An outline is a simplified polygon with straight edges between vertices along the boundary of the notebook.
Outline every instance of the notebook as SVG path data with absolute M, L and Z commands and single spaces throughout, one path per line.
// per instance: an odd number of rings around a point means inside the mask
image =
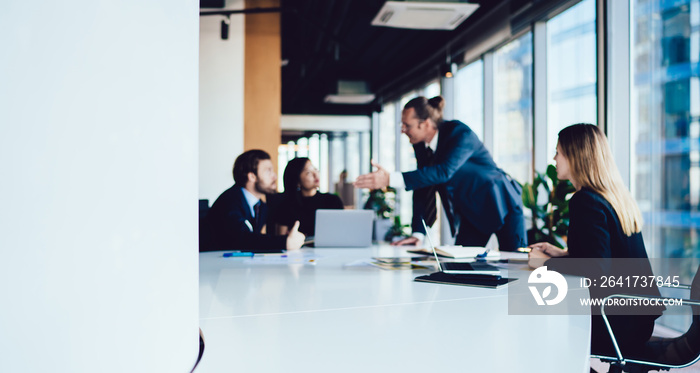
M 314 243 L 315 248 L 334 247 L 367 247 L 371 246 L 374 211 L 370 210 L 343 210 L 337 209 L 333 210 L 319 209 L 316 212 Z
M 500 271 L 497 267 L 481 262 L 464 263 L 458 262 L 445 262 L 441 263 L 435 247 L 430 237 L 429 230 L 424 220 L 422 222 L 426 232 L 425 236 L 428 242 L 429 247 L 431 248 L 437 263 L 439 272 L 450 274 L 488 275 L 499 275 Z

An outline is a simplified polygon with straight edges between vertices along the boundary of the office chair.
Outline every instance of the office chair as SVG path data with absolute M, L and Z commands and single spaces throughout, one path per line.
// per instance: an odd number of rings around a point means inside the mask
M 593 357 L 601 359 L 601 361 L 610 363 L 609 373 L 628 372 L 638 373 L 653 370 L 668 370 L 672 368 L 681 368 L 689 366 L 700 360 L 700 273 L 700 267 L 695 275 L 691 286 L 683 285 L 674 288 L 690 289 L 690 299 L 683 299 L 683 305 L 689 305 L 692 310 L 692 322 L 688 331 L 679 337 L 671 338 L 661 338 L 653 337 L 646 343 L 643 354 L 644 358 L 626 358 L 622 355 L 616 339 L 605 313 L 605 304 L 609 298 L 645 299 L 675 299 L 675 298 L 627 295 L 617 294 L 606 297 L 601 308 L 601 313 L 611 337 L 617 356 L 590 355 Z

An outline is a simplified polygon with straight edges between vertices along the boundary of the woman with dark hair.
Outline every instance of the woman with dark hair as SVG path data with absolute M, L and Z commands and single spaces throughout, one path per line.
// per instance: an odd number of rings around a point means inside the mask
M 590 124 L 575 124 L 560 131 L 555 158 L 557 175 L 560 180 L 570 180 L 576 190 L 569 202 L 570 223 L 568 232 L 567 249 L 563 250 L 548 243 L 538 243 L 531 245 L 530 266 L 536 268 L 546 265 L 548 270 L 598 279 L 602 274 L 622 279 L 625 275 L 644 276 L 653 276 L 642 236 L 642 215 L 632 196 L 625 186 L 614 161 L 606 137 L 597 126 Z M 652 333 L 655 321 L 663 309 L 658 307 L 643 310 L 637 309 L 626 314 L 618 311 L 616 315 L 609 316 L 609 321 L 624 356 L 639 354 Z M 591 349 L 593 354 L 615 356 L 613 345 L 600 311 L 600 306 L 591 307 L 592 317 Z M 589 288 L 591 298 L 602 299 L 610 294 L 628 293 L 660 296 L 655 283 L 650 283 L 649 287 L 625 289 L 593 286 Z
M 428 99 L 421 96 L 410 100 L 403 108 L 402 115 L 401 132 L 405 134 L 414 148 L 418 169 L 413 171 L 400 173 L 389 173 L 377 164 L 373 163 L 377 171 L 358 177 L 354 185 L 360 188 L 379 189 L 389 186 L 413 191 L 413 215 L 412 224 L 413 236 L 393 243 L 395 245 L 416 245 L 421 243 L 425 233 L 421 219 L 430 227 L 436 222 L 437 213 L 436 194 L 439 194 L 456 244 L 466 246 L 485 246 L 493 233 L 497 235 L 500 251 L 514 251 L 526 244 L 520 185 L 496 165 L 488 150 L 469 127 L 460 121 L 443 119 L 444 98 L 438 96 Z
M 277 233 L 283 235 L 293 226 L 295 221 L 300 221 L 299 231 L 308 236 L 313 236 L 315 229 L 315 215 L 317 209 L 343 209 L 343 204 L 338 196 L 319 192 L 320 179 L 318 171 L 308 158 L 295 158 L 288 163 L 285 169 L 283 178 L 284 188 L 282 199 L 273 220 L 277 227 Z

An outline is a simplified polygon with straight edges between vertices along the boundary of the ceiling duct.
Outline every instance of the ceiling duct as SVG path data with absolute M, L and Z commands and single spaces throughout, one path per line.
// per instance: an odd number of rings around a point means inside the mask
M 324 100 L 326 103 L 341 104 L 367 104 L 373 101 L 375 97 L 375 95 L 369 92 L 366 81 L 347 81 L 339 80 L 337 84 L 337 94 L 331 94 L 326 96 Z
M 387 1 L 380 10 L 371 23 L 371 25 L 397 28 L 412 29 L 435 30 L 453 30 L 457 27 L 473 13 L 480 6 L 477 4 L 473 4 L 462 2 L 451 2 L 448 0 L 443 0 L 439 2 L 425 1 L 416 1 L 408 0 L 406 1 Z

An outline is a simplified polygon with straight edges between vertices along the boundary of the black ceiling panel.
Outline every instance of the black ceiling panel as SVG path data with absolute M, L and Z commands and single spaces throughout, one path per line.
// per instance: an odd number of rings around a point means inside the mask
M 282 0 L 282 58 L 286 62 L 282 69 L 282 110 L 284 114 L 340 114 L 369 115 L 379 102 L 395 98 L 404 89 L 420 84 L 438 76 L 437 65 L 446 59 L 445 45 L 463 33 L 469 24 L 493 8 L 509 1 L 507 0 L 490 0 L 472 1 L 480 4 L 480 8 L 462 25 L 453 31 L 432 31 L 401 29 L 371 26 L 372 20 L 384 4 L 384 0 Z M 363 105 L 324 104 L 325 95 L 335 92 L 338 80 L 359 80 L 367 82 L 370 91 L 379 95 L 373 104 Z M 422 68 L 415 70 L 416 66 L 422 64 Z

